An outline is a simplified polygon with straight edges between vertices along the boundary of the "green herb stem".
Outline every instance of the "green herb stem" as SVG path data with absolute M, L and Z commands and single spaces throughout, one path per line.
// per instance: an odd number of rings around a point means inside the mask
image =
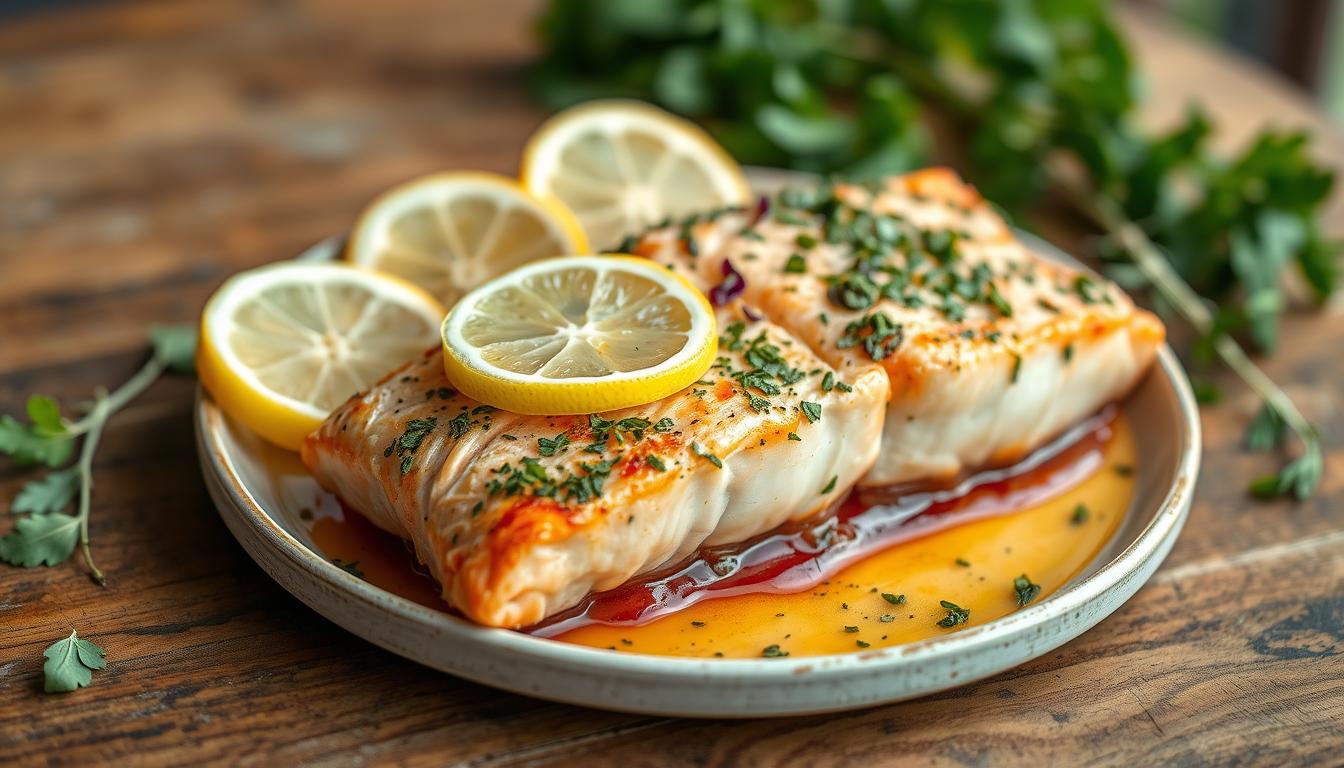
M 84 417 L 70 425 L 70 431 L 74 434 L 84 436 L 77 465 L 80 478 L 80 486 L 77 517 L 79 521 L 79 544 L 83 558 L 90 572 L 90 577 L 101 586 L 106 586 L 106 577 L 94 562 L 89 544 L 88 528 L 91 509 L 91 495 L 93 486 L 92 465 L 95 452 L 105 426 L 109 417 L 140 395 L 166 371 L 166 363 L 156 355 L 152 355 L 141 369 L 110 395 L 99 388 L 92 408 Z
M 91 507 L 91 495 L 93 483 L 92 472 L 92 459 L 110 411 L 111 400 L 103 390 L 98 391 L 93 408 L 87 416 L 90 425 L 81 448 L 78 464 L 78 469 L 80 476 L 80 485 L 77 517 L 79 521 L 79 543 L 83 557 L 90 571 L 91 578 L 101 586 L 106 586 L 106 578 L 94 562 L 89 545 L 88 524 Z
M 156 355 L 152 355 L 148 361 L 129 379 L 111 393 L 105 396 L 108 406 L 101 419 L 105 419 L 125 406 L 145 391 L 167 370 L 167 364 Z M 98 418 L 95 406 L 81 419 L 67 424 L 67 429 L 73 438 L 90 432 Z

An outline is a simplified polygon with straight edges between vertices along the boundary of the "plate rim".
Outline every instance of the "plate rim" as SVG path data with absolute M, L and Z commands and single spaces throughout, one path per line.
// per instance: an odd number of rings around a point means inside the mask
M 1130 593 L 1095 620 L 1027 658 L 1034 658 L 1086 631 L 1127 602 L 1162 562 L 1187 518 L 1201 463 L 1202 439 L 1198 408 L 1188 379 L 1170 346 L 1164 342 L 1157 352 L 1157 364 L 1147 375 L 1163 374 L 1175 394 L 1182 443 L 1178 450 L 1172 481 L 1141 532 L 1091 574 L 1073 579 L 1046 599 L 1008 615 L 945 635 L 869 651 L 769 659 L 733 659 L 660 656 L 593 648 L 481 625 L 385 591 L 348 573 L 306 546 L 271 516 L 243 482 L 222 438 L 225 418 L 199 384 L 194 409 L 197 448 L 205 481 L 222 516 L 228 516 L 217 490 L 240 519 L 289 562 L 340 593 L 342 599 L 354 599 L 374 610 L 390 612 L 399 621 L 422 625 L 438 633 L 445 643 L 487 644 L 493 651 L 566 667 L 571 671 L 629 675 L 648 681 L 753 682 L 801 679 L 819 683 L 916 664 L 948 659 L 1007 641 L 1032 628 L 1076 614 L 1142 569 L 1155 556 L 1158 562 Z M 653 713 L 698 714 L 651 706 L 638 707 L 604 703 L 581 696 L 539 691 L 502 683 L 489 675 L 453 669 L 450 674 L 535 697 L 583 705 Z M 962 685 L 1023 663 L 996 664 L 983 674 L 958 679 L 882 699 L 765 711 L 754 714 L 795 714 L 839 710 L 917 696 Z M 304 598 L 246 546 L 231 524 L 230 530 L 267 575 L 315 611 L 346 629 L 417 663 L 436 669 L 443 667 L 360 632 Z M 1033 234 L 1017 231 L 1018 237 L 1037 253 L 1084 269 L 1088 268 L 1062 250 Z M 304 251 L 298 258 L 328 258 L 339 252 L 343 235 L 330 237 Z

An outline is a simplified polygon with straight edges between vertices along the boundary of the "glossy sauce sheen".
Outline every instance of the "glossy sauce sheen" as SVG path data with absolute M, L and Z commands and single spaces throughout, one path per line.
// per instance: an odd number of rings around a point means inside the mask
M 823 522 L 774 533 L 744 545 L 703 551 L 695 561 L 591 597 L 579 606 L 529 631 L 558 640 L 628 652 L 684 656 L 760 657 L 767 647 L 794 656 L 870 650 L 948 633 L 936 623 L 949 614 L 938 602 L 945 599 L 971 611 L 966 626 L 987 622 L 1017 610 L 1013 578 L 1025 573 L 1046 597 L 1082 570 L 1110 539 L 1128 507 L 1132 493 L 1135 450 L 1127 421 L 1108 409 L 1017 466 L 975 474 L 953 488 L 873 498 L 851 497 Z M 339 516 L 322 516 L 311 524 L 312 538 L 326 556 L 375 585 L 428 606 L 447 609 L 436 587 L 402 542 L 347 510 Z M 891 603 L 883 594 L 905 596 L 902 603 Z

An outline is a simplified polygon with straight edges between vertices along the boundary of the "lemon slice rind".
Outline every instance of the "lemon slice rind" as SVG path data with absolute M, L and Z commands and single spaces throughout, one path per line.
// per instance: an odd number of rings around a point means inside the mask
M 751 199 L 750 188 L 738 164 L 712 137 L 693 123 L 644 102 L 617 99 L 591 101 L 556 114 L 535 132 L 525 147 L 520 176 L 525 186 L 537 197 L 558 199 L 574 212 L 590 241 L 599 247 L 614 247 L 618 240 L 666 218 L 729 205 L 747 205 Z M 608 144 L 604 151 L 589 143 L 589 154 L 598 151 L 604 158 L 588 158 L 581 169 L 565 159 L 596 136 Z M 651 158 L 639 158 L 640 149 L 650 151 L 649 140 L 662 144 L 659 152 Z M 669 205 L 669 198 L 681 197 Z
M 376 197 L 359 216 L 344 254 L 349 262 L 394 274 L 423 287 L 447 307 L 468 291 L 510 269 L 533 260 L 589 250 L 582 226 L 571 211 L 554 198 L 533 195 L 514 179 L 492 173 L 469 171 L 455 171 L 428 175 L 398 185 Z M 410 231 L 410 239 L 425 238 L 434 242 L 410 243 L 398 228 Z
M 675 393 L 701 378 L 717 355 L 717 328 L 713 310 L 703 295 L 685 279 L 648 260 L 629 256 L 575 256 L 526 265 L 462 297 L 442 325 L 445 370 L 456 389 L 473 398 L 514 413 L 538 415 L 584 414 L 608 411 L 654 402 Z M 598 306 L 602 315 L 596 319 L 585 318 L 583 326 L 566 320 L 565 311 L 547 306 L 534 292 L 521 287 L 535 280 L 567 272 L 577 274 L 591 271 L 594 290 L 621 279 L 612 273 L 622 273 L 658 287 L 619 306 Z M 484 348 L 468 338 L 471 322 L 487 316 L 500 340 L 490 344 L 521 351 L 518 371 L 487 360 Z M 641 327 L 639 314 L 672 302 L 685 309 L 688 324 L 681 330 Z M 669 346 L 673 336 L 685 337 L 678 349 L 649 366 L 639 367 L 638 343 L 624 343 L 633 333 L 653 344 Z M 484 306 L 500 295 L 518 303 L 513 326 L 499 316 L 498 309 Z M 594 375 L 555 373 L 555 367 L 583 371 L 583 364 L 608 366 L 607 372 Z M 620 358 L 630 363 L 631 370 L 611 370 L 610 362 Z M 574 353 L 575 359 L 556 366 L 563 353 Z
M 435 332 L 445 310 L 420 288 L 396 277 L 345 264 L 298 262 L 280 262 L 234 275 L 215 292 L 202 311 L 196 364 L 200 381 L 225 413 L 279 447 L 296 451 L 307 434 L 317 427 L 340 401 L 375 382 L 395 366 L 433 346 Z M 309 392 L 341 392 L 318 404 L 296 391 L 284 392 L 258 374 L 262 371 L 292 371 L 295 378 L 313 374 L 295 384 Z M 307 297 L 294 307 L 275 300 L 276 292 Z

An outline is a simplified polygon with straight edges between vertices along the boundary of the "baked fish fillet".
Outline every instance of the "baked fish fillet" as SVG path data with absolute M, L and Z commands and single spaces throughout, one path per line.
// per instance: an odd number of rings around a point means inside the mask
M 1129 390 L 1150 365 L 1164 337 L 1164 326 L 1150 313 L 1138 308 L 1115 285 L 1036 256 L 1019 243 L 1001 217 L 950 170 L 932 169 L 867 185 L 840 185 L 777 195 L 767 210 L 713 212 L 649 231 L 625 247 L 683 271 L 695 271 L 704 286 L 745 281 L 742 299 L 804 341 L 824 360 L 845 374 L 878 364 L 888 377 L 889 393 L 880 457 L 862 484 L 877 485 L 951 477 L 982 464 L 1011 462 Z
M 887 383 L 875 367 L 858 376 L 839 375 L 799 342 L 773 325 L 721 316 L 721 359 L 698 384 L 650 405 L 590 416 L 523 416 L 491 409 L 454 392 L 443 372 L 441 351 L 433 350 L 342 405 L 304 444 L 301 458 L 321 484 L 383 529 L 409 539 L 453 606 L 482 625 L 524 627 L 574 605 L 590 592 L 613 588 L 644 572 L 684 559 L 701 546 L 741 541 L 792 520 L 810 517 L 838 500 L 876 460 Z

